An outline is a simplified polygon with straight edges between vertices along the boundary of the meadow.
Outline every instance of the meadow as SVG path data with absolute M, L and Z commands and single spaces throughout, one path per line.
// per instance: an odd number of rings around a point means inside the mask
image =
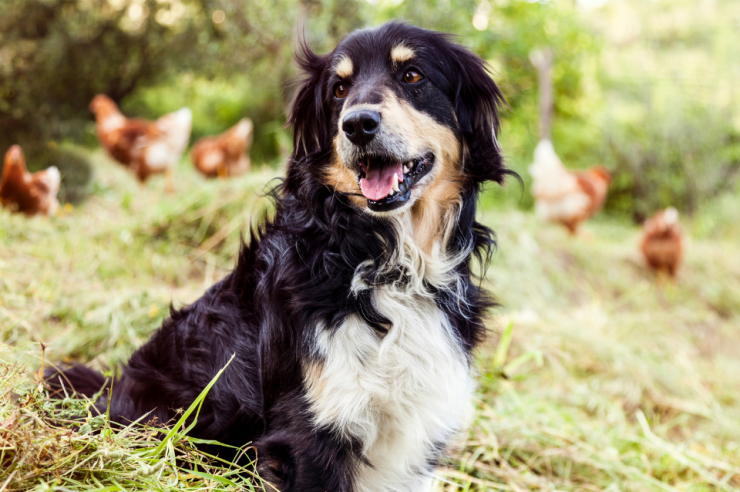
M 687 254 L 677 281 L 659 284 L 638 255 L 639 227 L 605 213 L 588 222 L 581 237 L 570 237 L 558 226 L 540 223 L 532 212 L 516 205 L 523 190 L 513 180 L 505 187 L 485 190 L 479 219 L 496 230 L 499 247 L 482 279 L 501 304 L 489 314 L 490 336 L 477 355 L 478 387 L 471 426 L 437 474 L 437 491 L 616 490 L 740 490 L 740 263 L 735 212 L 740 209 L 740 190 L 718 195 L 683 223 L 688 237 Z M 204 181 L 184 158 L 177 169 L 177 193 L 166 195 L 162 179 L 154 179 L 143 187 L 99 150 L 89 155 L 93 173 L 87 200 L 50 218 L 29 218 L 0 211 L 0 490 L 262 490 L 249 468 L 237 468 L 196 450 L 182 418 L 165 436 L 143 422 L 121 429 L 85 411 L 87 403 L 66 398 L 50 399 L 37 370 L 51 363 L 78 361 L 100 369 L 117 368 L 159 325 L 170 307 L 190 303 L 231 269 L 243 231 L 270 214 L 271 204 L 264 194 L 271 181 L 283 171 L 264 166 L 239 179 Z

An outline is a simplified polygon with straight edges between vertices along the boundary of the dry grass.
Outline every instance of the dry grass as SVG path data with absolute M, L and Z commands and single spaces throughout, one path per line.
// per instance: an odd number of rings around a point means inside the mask
M 740 241 L 732 211 L 740 208 L 740 199 L 729 195 L 705 206 L 703 213 L 686 224 L 691 236 L 686 262 L 677 282 L 660 290 L 637 256 L 638 228 L 604 217 L 587 224 L 587 235 L 573 240 L 557 227 L 539 224 L 531 214 L 488 203 L 481 217 L 498 231 L 500 248 L 486 278 L 503 305 L 492 318 L 491 329 L 497 333 L 479 353 L 480 388 L 472 427 L 453 460 L 438 471 L 437 490 L 740 490 L 740 260 L 737 255 Z M 161 490 L 190 489 L 249 490 L 251 475 L 198 452 L 181 428 L 167 440 L 142 423 L 124 430 L 113 428 L 104 417 L 71 420 L 88 402 L 48 399 L 32 372 L 41 365 L 40 341 L 47 343 L 46 360 L 75 359 L 100 367 L 119 364 L 156 329 L 172 300 L 176 306 L 192 301 L 230 268 L 242 229 L 269 210 L 269 201 L 257 197 L 276 173 L 268 170 L 227 182 L 205 182 L 183 163 L 175 196 L 165 196 L 161 180 L 140 188 L 127 173 L 98 154 L 94 159 L 95 176 L 91 199 L 60 217 L 30 220 L 0 211 L 0 334 L 5 347 L 0 355 L 0 490 Z M 487 200 L 502 192 L 490 191 Z
M 125 427 L 111 424 L 105 415 L 93 416 L 89 410 L 92 400 L 65 397 L 52 399 L 38 379 L 32 385 L 23 376 L 20 366 L 7 364 L 2 366 L 0 380 L 3 391 L 0 409 L 0 458 L 2 490 L 87 490 L 108 491 L 149 490 L 217 490 L 222 491 L 263 490 L 253 471 L 253 465 L 237 466 L 200 451 L 195 447 L 199 440 L 186 437 L 185 418 L 197 413 L 207 390 L 164 435 L 161 427 L 153 427 L 143 419 Z
M 487 210 L 482 217 L 499 231 L 500 249 L 487 277 L 504 306 L 495 325 L 500 333 L 510 329 L 511 341 L 506 357 L 495 353 L 496 342 L 480 353 L 481 388 L 475 424 L 450 477 L 468 477 L 454 481 L 476 490 L 740 490 L 740 313 L 740 260 L 737 256 L 738 235 L 731 226 L 731 210 L 740 204 L 739 198 L 728 196 L 706 206 L 705 214 L 686 223 L 690 235 L 686 261 L 677 282 L 660 289 L 638 255 L 639 229 L 603 218 L 588 224 L 586 237 L 571 239 L 557 227 L 539 224 L 532 215 L 508 210 Z M 461 490 L 448 485 L 445 490 Z

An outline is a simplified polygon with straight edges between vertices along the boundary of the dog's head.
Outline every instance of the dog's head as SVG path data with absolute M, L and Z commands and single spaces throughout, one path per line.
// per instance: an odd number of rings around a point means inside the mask
M 505 172 L 496 138 L 498 123 L 497 108 L 504 98 L 490 76 L 484 61 L 468 50 L 452 42 L 449 36 L 399 23 L 390 23 L 376 28 L 357 31 L 345 38 L 333 52 L 323 57 L 315 54 L 304 45 L 297 59 L 307 76 L 296 97 L 290 116 L 295 131 L 292 167 L 308 167 L 311 175 L 337 192 L 346 194 L 354 205 L 377 215 L 396 214 L 434 201 L 435 209 L 460 202 L 464 190 L 487 180 L 501 181 Z

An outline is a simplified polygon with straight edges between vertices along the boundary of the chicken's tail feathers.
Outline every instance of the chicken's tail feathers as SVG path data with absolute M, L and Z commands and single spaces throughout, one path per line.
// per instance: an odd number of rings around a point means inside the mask
M 164 134 L 164 138 L 169 144 L 173 152 L 179 156 L 184 152 L 187 147 L 190 137 L 193 117 L 192 112 L 189 108 L 185 107 L 177 111 L 163 116 L 157 120 L 156 125 Z
M 45 177 L 45 182 L 54 193 L 55 195 L 59 190 L 61 183 L 61 174 L 59 170 L 56 166 L 51 166 L 44 171 Z
M 248 118 L 244 118 L 238 122 L 233 129 L 234 129 L 234 135 L 241 139 L 249 145 L 251 143 L 253 136 L 254 126 L 252 120 Z
M 188 107 L 184 107 L 174 112 L 169 113 L 161 117 L 157 120 L 157 126 L 161 127 L 165 130 L 175 129 L 180 130 L 187 130 L 189 133 L 193 118 L 192 111 Z

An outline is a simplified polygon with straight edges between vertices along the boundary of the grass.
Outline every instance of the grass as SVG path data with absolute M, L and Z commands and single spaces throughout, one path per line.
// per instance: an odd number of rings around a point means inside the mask
M 197 414 L 210 386 L 205 389 L 196 401 L 166 433 L 142 419 L 125 427 L 113 425 L 105 415 L 92 416 L 88 409 L 92 401 L 67 397 L 51 399 L 43 385 L 27 385 L 18 366 L 7 366 L 0 382 L 5 392 L 0 410 L 3 421 L 0 435 L 2 439 L 2 490 L 95 490 L 99 491 L 158 490 L 263 490 L 260 479 L 254 474 L 252 463 L 240 466 L 225 462 L 196 448 L 197 444 L 206 441 L 185 437 L 190 427 L 183 429 L 186 419 L 193 413 Z M 17 399 L 9 398 L 7 392 L 13 390 Z M 88 414 L 84 420 L 77 417 Z
M 638 229 L 615 218 L 601 216 L 587 224 L 585 237 L 571 239 L 558 227 L 540 224 L 532 214 L 504 204 L 503 192 L 491 188 L 486 194 L 480 219 L 497 230 L 500 248 L 485 278 L 503 306 L 490 317 L 491 338 L 478 353 L 479 387 L 471 429 L 452 451 L 454 456 L 437 471 L 437 491 L 528 490 L 740 490 L 740 259 L 737 254 L 740 235 L 734 224 L 740 198 L 730 195 L 719 197 L 685 224 L 689 237 L 686 261 L 676 282 L 659 289 L 652 274 L 645 270 L 637 252 Z M 90 402 L 48 398 L 36 371 L 44 363 L 77 359 L 102 369 L 119 365 L 157 328 L 172 302 L 176 307 L 192 301 L 230 269 L 241 232 L 271 209 L 263 194 L 267 182 L 279 173 L 266 168 L 232 181 L 203 181 L 184 162 L 178 172 L 176 195 L 164 195 L 164 182 L 156 179 L 142 188 L 126 172 L 99 154 L 93 155 L 93 182 L 89 199 L 58 217 L 29 219 L 0 211 L 0 410 L 0 490 L 261 490 L 251 468 L 237 469 L 197 450 L 182 424 L 164 437 L 144 421 L 121 430 L 101 416 L 73 420 Z

